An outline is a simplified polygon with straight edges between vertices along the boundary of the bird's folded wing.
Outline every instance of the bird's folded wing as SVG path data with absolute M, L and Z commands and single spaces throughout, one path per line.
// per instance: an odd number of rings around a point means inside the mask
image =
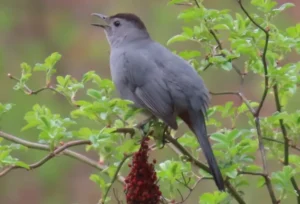
M 175 129 L 177 129 L 176 118 L 176 116 L 174 116 L 173 103 L 171 98 L 167 90 L 164 90 L 164 88 L 160 87 L 158 83 L 155 83 L 151 82 L 153 83 L 148 83 L 145 85 L 137 88 L 135 92 L 136 96 L 137 97 L 144 103 L 146 108 L 156 116 L 160 118 L 170 126 Z

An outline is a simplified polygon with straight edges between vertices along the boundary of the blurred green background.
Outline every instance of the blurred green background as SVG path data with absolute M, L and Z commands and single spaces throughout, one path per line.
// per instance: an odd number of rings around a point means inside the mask
M 19 132 L 25 124 L 23 116 L 36 103 L 44 104 L 51 108 L 53 112 L 60 113 L 65 116 L 71 108 L 64 98 L 46 91 L 36 96 L 27 96 L 23 93 L 13 91 L 14 82 L 7 77 L 8 72 L 17 77 L 20 73 L 20 63 L 25 61 L 32 65 L 38 62 L 42 62 L 47 56 L 56 51 L 62 54 L 63 58 L 57 65 L 58 75 L 64 75 L 69 74 L 79 79 L 87 71 L 94 70 L 104 78 L 110 78 L 109 65 L 109 47 L 101 29 L 89 25 L 99 19 L 91 18 L 90 13 L 97 12 L 111 15 L 120 12 L 131 12 L 140 16 L 145 23 L 153 39 L 163 44 L 171 37 L 181 31 L 181 26 L 185 23 L 177 20 L 177 14 L 185 7 L 179 6 L 167 6 L 167 0 L 154 0 L 150 1 L 140 0 L 87 0 L 0 0 L 0 102 L 16 104 L 10 113 L 0 120 L 0 129 L 31 141 L 36 141 L 36 131 Z M 0 204 L 88 204 L 96 203 L 101 195 L 95 183 L 89 180 L 90 173 L 96 173 L 93 168 L 65 157 L 61 156 L 50 161 L 38 169 L 29 172 L 22 170 L 14 170 L 0 180 Z M 220 72 L 215 67 L 203 74 L 204 79 L 210 90 L 217 92 L 236 89 L 240 82 L 235 73 Z M 295 7 L 291 9 L 278 19 L 279 27 L 284 28 L 300 21 L 300 6 L 298 1 L 294 0 Z M 265 188 L 256 189 L 254 182 L 252 188 L 248 188 L 247 203 L 261 204 L 270 202 Z M 257 78 L 250 75 L 246 80 L 245 93 L 250 99 L 258 99 L 260 95 L 260 85 Z M 208 8 L 230 9 L 234 12 L 239 10 L 235 0 L 208 0 L 204 2 Z M 42 158 L 46 153 L 34 150 L 30 150 L 20 155 L 15 155 L 28 163 L 32 163 Z M 187 203 L 197 203 L 200 193 L 214 188 L 212 182 L 202 182 L 193 194 Z M 44 78 L 36 74 L 28 85 L 34 89 L 44 86 Z M 229 96 L 212 98 L 212 104 L 222 104 L 229 100 L 239 103 L 236 98 Z M 169 47 L 173 50 L 179 50 L 188 49 L 196 46 L 190 43 L 178 43 Z M 275 110 L 271 99 L 262 111 L 266 114 Z M 300 98 L 296 96 L 290 102 L 290 110 L 295 109 Z M 96 154 L 88 154 L 91 158 L 98 159 Z M 297 56 L 291 55 L 289 60 L 297 60 Z M 275 168 L 279 164 L 275 162 L 271 165 Z M 293 198 L 285 203 L 294 203 Z M 280 4 L 286 1 L 280 0 Z M 76 149 L 83 151 L 80 147 Z

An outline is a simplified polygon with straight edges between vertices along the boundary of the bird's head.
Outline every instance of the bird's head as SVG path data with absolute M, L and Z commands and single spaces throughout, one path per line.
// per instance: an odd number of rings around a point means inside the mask
M 100 27 L 104 29 L 106 35 L 109 42 L 112 47 L 120 46 L 120 45 L 128 43 L 141 39 L 149 38 L 149 34 L 148 33 L 145 25 L 139 17 L 134 14 L 128 13 L 120 13 L 112 16 L 108 16 L 101 14 L 95 13 L 91 14 L 100 18 L 106 23 L 102 24 L 94 23 L 91 25 Z

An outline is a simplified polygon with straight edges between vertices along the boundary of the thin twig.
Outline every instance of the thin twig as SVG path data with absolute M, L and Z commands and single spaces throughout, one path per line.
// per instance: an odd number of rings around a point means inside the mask
M 242 171 L 238 171 L 239 174 L 247 175 L 260 176 L 264 177 L 269 176 L 267 174 L 256 172 L 252 172 Z
M 249 100 L 246 98 L 242 92 L 217 92 L 219 93 L 214 92 L 210 92 L 211 95 L 219 96 L 222 95 L 235 95 L 239 97 L 242 101 L 243 102 L 244 102 L 247 107 L 252 114 L 255 114 L 255 111 L 250 104 Z
M 174 5 L 182 6 L 186 6 L 190 7 L 194 5 L 191 3 L 175 3 Z
M 135 133 L 135 130 L 132 128 L 119 128 L 115 130 L 111 133 L 119 133 L 130 134 L 132 137 Z
M 121 161 L 118 166 L 114 175 L 105 193 L 102 199 L 99 200 L 98 204 L 104 204 L 110 190 L 112 186 L 117 179 L 120 171 L 122 167 L 126 160 L 132 156 L 134 154 L 130 154 L 128 155 L 124 155 L 123 159 Z
M 263 139 L 269 141 L 281 144 L 285 145 L 285 142 L 271 138 L 265 137 L 263 137 Z M 294 145 L 289 144 L 289 147 L 298 151 L 300 151 L 300 148 Z
M 25 94 L 30 95 L 36 95 L 43 91 L 48 90 L 49 90 L 61 95 L 62 96 L 66 98 L 69 103 L 76 106 L 76 107 L 80 107 L 79 106 L 75 104 L 75 102 L 74 98 L 75 96 L 73 97 L 70 99 L 62 93 L 55 89 L 55 88 L 48 84 L 44 87 L 40 88 L 36 90 L 33 90 L 29 88 L 26 84 L 23 85 L 24 89 L 23 90 Z M 11 79 L 15 81 L 20 82 L 20 79 L 17 78 L 13 76 L 12 76 L 9 72 L 8 77 Z
M 300 191 L 297 183 L 295 178 L 293 176 L 291 179 L 291 182 L 295 191 L 296 191 L 298 195 L 297 196 L 297 203 L 299 204 L 300 202 L 300 192 L 298 191 Z
M 189 191 L 189 192 L 185 198 L 184 198 L 178 189 L 177 189 L 181 196 L 181 201 L 176 203 L 177 204 L 182 204 L 189 198 L 193 191 L 201 181 L 205 179 L 210 179 L 206 177 L 201 177 L 201 179 L 200 177 L 192 187 L 186 186 L 185 186 Z
M 198 8 L 200 8 L 200 5 L 197 0 L 194 0 L 195 3 Z
M 51 86 L 47 86 L 40 88 L 36 90 L 33 90 L 29 88 L 25 83 L 24 85 L 25 93 L 29 95 L 36 95 L 43 91 L 48 90 L 54 91 L 55 92 L 61 94 L 61 93 L 56 90 L 56 89 Z M 11 79 L 15 81 L 20 82 L 20 79 L 17 78 L 13 76 L 12 76 L 9 72 L 8 77 Z
M 217 44 L 219 49 L 222 50 L 223 48 L 221 43 L 214 31 L 211 29 L 209 29 L 209 31 L 213 37 Z M 222 55 L 224 55 L 223 53 Z
M 117 193 L 115 188 L 113 188 L 113 193 L 115 197 L 118 204 L 124 203 L 123 202 L 119 200 Z
M 209 62 L 204 68 L 203 71 L 206 71 L 212 64 L 213 66 L 213 64 Z

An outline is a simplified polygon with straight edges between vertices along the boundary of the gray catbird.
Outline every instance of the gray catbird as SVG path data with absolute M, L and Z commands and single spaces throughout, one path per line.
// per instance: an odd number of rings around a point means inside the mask
M 133 101 L 136 106 L 147 110 L 155 116 L 163 120 L 167 125 L 176 130 L 178 127 L 176 120 L 177 115 L 186 123 L 196 136 L 201 146 L 217 186 L 219 190 L 224 191 L 224 182 L 208 139 L 205 121 L 206 110 L 209 102 L 209 93 L 201 78 L 193 68 L 184 60 L 171 52 L 165 47 L 151 39 L 144 24 L 138 16 L 128 13 L 121 13 L 111 16 L 94 13 L 93 15 L 99 17 L 105 21 L 105 25 L 95 24 L 91 24 L 103 28 L 111 48 L 110 59 L 110 64 L 112 79 L 122 98 Z

